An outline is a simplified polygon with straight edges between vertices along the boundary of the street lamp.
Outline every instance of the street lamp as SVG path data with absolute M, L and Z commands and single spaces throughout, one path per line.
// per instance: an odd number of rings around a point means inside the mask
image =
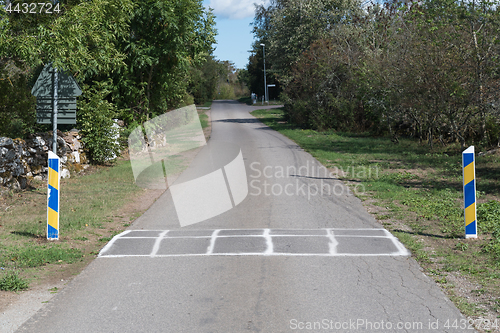
M 263 47 L 263 55 L 264 73 L 264 79 L 265 97 L 265 101 L 268 102 L 268 93 L 266 79 L 266 75 L 265 58 L 265 44 L 262 43 L 259 45 Z

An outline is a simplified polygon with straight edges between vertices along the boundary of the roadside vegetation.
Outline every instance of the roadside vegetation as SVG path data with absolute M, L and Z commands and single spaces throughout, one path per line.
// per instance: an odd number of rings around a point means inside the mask
M 60 12 L 28 14 L 20 12 L 25 4 L 37 1 L 12 0 L 7 2 L 0 0 L 0 137 L 25 138 L 33 133 L 53 130 L 51 125 L 36 125 L 35 99 L 31 94 L 31 89 L 44 66 L 50 63 L 55 67 L 74 76 L 84 93 L 77 100 L 77 125 L 59 125 L 59 129 L 64 131 L 73 128 L 80 130 L 90 159 L 94 164 L 101 164 L 120 152 L 120 147 L 113 144 L 115 132 L 113 119 L 120 119 L 125 126 L 121 134 L 125 137 L 135 128 L 148 120 L 171 110 L 190 104 L 201 105 L 214 99 L 233 99 L 248 94 L 246 86 L 238 80 L 238 71 L 231 62 L 216 59 L 213 54 L 216 33 L 215 17 L 211 9 L 205 9 L 201 0 L 174 1 L 170 0 L 98 0 L 94 1 L 68 0 L 59 1 Z
M 8 191 L 0 198 L 0 222 L 0 290 L 17 291 L 44 282 L 55 274 L 71 275 L 73 271 L 77 272 L 93 259 L 100 249 L 111 237 L 125 229 L 141 210 L 131 211 L 129 215 L 122 212 L 125 205 L 134 205 L 134 199 L 146 191 L 135 185 L 129 161 L 121 159 L 112 165 L 91 167 L 83 173 L 61 181 L 60 240 L 51 242 L 46 239 L 47 187 L 45 183 L 39 182 L 33 183 L 30 189 L 25 191 Z
M 48 282 L 55 276 L 67 278 L 74 274 L 78 274 L 99 252 L 101 248 L 117 234 L 126 229 L 130 223 L 143 213 L 163 191 L 142 189 L 135 184 L 130 162 L 126 155 L 107 165 L 95 165 L 67 179 L 61 179 L 60 206 L 60 239 L 56 241 L 46 240 L 47 216 L 47 182 L 33 181 L 27 190 L 15 190 L 3 191 L 0 202 L 0 291 L 17 291 Z M 198 110 L 201 126 L 209 137 L 211 128 L 206 110 Z M 212 102 L 205 102 L 204 107 L 209 108 Z
M 347 132 L 369 133 L 374 136 L 388 135 L 396 142 L 401 138 L 410 137 L 427 143 L 429 147 L 459 143 L 462 149 L 473 143 L 483 149 L 500 145 L 500 41 L 500 13 L 498 1 L 481 0 L 469 1 L 443 0 L 379 1 L 293 0 L 273 0 L 265 5 L 258 5 L 253 25 L 255 41 L 246 71 L 241 73 L 251 90 L 261 95 L 263 91 L 263 76 L 264 48 L 268 84 L 277 84 L 272 93 L 280 92 L 279 99 L 283 102 L 286 119 L 303 128 L 325 131 L 332 130 Z
M 255 110 L 252 114 L 272 128 L 284 134 L 310 153 L 337 176 L 351 186 L 353 193 L 363 200 L 367 208 L 383 226 L 400 239 L 424 269 L 426 274 L 435 279 L 465 315 L 475 317 L 486 317 L 493 320 L 500 316 L 500 287 L 498 283 L 500 276 L 500 152 L 477 155 L 476 166 L 478 205 L 478 239 L 464 239 L 464 228 L 461 153 L 460 144 L 437 146 L 431 149 L 425 144 L 412 139 L 401 138 L 397 145 L 388 137 L 374 137 L 366 133 L 355 134 L 332 131 L 305 130 L 286 121 L 284 109 Z

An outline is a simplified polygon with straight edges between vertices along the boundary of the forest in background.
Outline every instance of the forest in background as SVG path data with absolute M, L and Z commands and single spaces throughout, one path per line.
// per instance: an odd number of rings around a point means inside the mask
M 232 63 L 215 59 L 213 55 L 216 33 L 215 18 L 211 10 L 206 10 L 201 0 L 95 0 L 91 1 L 73 0 L 58 0 L 60 12 L 30 14 L 22 12 L 22 3 L 38 3 L 38 1 L 14 0 L 0 2 L 0 136 L 24 138 L 31 133 L 50 130 L 52 126 L 36 124 L 35 109 L 36 100 L 31 94 L 31 89 L 44 65 L 51 62 L 56 67 L 73 75 L 84 92 L 77 102 L 77 128 L 81 131 L 93 162 L 101 163 L 121 148 L 113 144 L 113 119 L 122 119 L 126 125 L 125 136 L 139 124 L 163 113 L 181 106 L 195 103 L 202 104 L 215 98 L 233 98 L 247 92 L 236 80 L 237 72 Z
M 430 145 L 460 143 L 461 149 L 472 143 L 485 147 L 500 146 L 500 10 L 498 1 L 476 0 L 459 1 L 453 0 L 422 0 L 371 2 L 356 0 L 272 0 L 268 5 L 257 5 L 253 26 L 255 40 L 244 77 L 250 89 L 263 94 L 263 48 L 260 44 L 265 44 L 267 82 L 278 85 L 287 119 L 304 128 L 370 133 L 374 135 L 391 135 L 395 143 L 402 136 L 416 138 Z

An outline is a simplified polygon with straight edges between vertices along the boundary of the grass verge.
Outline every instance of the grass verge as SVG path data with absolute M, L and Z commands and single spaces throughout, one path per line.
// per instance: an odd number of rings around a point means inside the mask
M 120 159 L 111 166 L 101 167 L 90 167 L 84 174 L 74 175 L 70 178 L 61 180 L 60 204 L 60 239 L 56 241 L 46 241 L 46 213 L 47 188 L 45 183 L 35 182 L 29 190 L 7 192 L 0 198 L 0 208 L 2 212 L 0 219 L 0 279 L 13 280 L 13 274 L 30 282 L 39 282 L 58 271 L 74 264 L 82 268 L 100 249 L 106 240 L 125 229 L 133 218 L 121 215 L 121 209 L 145 191 L 135 185 L 129 160 Z
M 485 318 L 500 323 L 500 288 L 498 281 L 500 274 L 500 154 L 476 155 L 476 170 L 478 202 L 478 217 L 479 239 L 464 239 L 461 154 L 459 145 L 430 148 L 413 140 L 403 139 L 396 145 L 387 138 L 375 138 L 368 135 L 304 130 L 285 122 L 282 109 L 257 110 L 252 113 L 267 125 L 290 138 L 316 158 L 336 176 L 344 180 L 363 201 L 368 210 L 412 252 L 412 256 L 420 263 L 427 275 L 436 281 L 464 314 L 472 318 Z
M 158 190 L 145 190 L 139 187 L 135 183 L 130 162 L 125 158 L 120 158 L 114 163 L 107 166 L 93 166 L 79 174 L 73 174 L 71 178 L 61 180 L 60 203 L 60 240 L 51 242 L 46 239 L 47 183 L 32 181 L 30 189 L 22 191 L 4 191 L 0 197 L 0 272 L 0 291 L 17 291 L 25 289 L 30 285 L 43 284 L 77 274 L 95 257 L 106 242 L 129 226 L 132 221 L 142 214 L 162 191 Z M 209 111 L 199 109 L 199 117 L 206 136 L 209 137 L 211 129 Z M 204 106 L 211 106 L 211 101 Z
M 253 104 L 251 97 L 242 97 L 238 99 L 238 102 L 243 103 L 249 105 L 253 105 L 257 106 L 262 105 L 262 101 L 259 99 L 256 104 Z M 277 100 L 270 100 L 269 103 L 264 103 L 264 105 L 280 105 L 282 104 L 281 101 Z

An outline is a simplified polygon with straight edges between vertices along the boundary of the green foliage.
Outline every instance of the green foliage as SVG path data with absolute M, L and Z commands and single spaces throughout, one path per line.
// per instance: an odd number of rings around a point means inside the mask
M 17 249 L 15 255 L 12 259 L 17 267 L 36 267 L 48 264 L 59 262 L 71 263 L 81 258 L 83 254 L 79 249 L 66 249 L 59 245 L 54 245 L 50 246 L 44 245 L 38 246 L 32 245 Z
M 500 259 L 500 202 L 495 200 L 490 201 L 477 206 L 477 216 L 478 226 L 479 232 L 484 233 L 491 233 L 492 239 L 483 249 L 484 252 L 489 253 L 497 259 Z
M 85 94 L 84 99 L 79 102 L 80 106 L 77 115 L 77 122 L 82 134 L 82 140 L 89 151 L 91 159 L 97 163 L 103 163 L 116 157 L 120 151 L 120 146 L 117 140 L 118 136 L 118 130 L 114 125 L 113 119 L 117 114 L 116 106 L 106 100 L 106 96 L 110 94 L 109 82 L 95 82 L 94 87 L 84 86 Z
M 21 72 L 10 62 L 4 65 L 0 60 L 0 136 L 5 136 L 13 138 L 24 138 L 26 134 L 32 131 L 35 123 L 35 99 L 30 93 L 28 87 L 28 83 L 26 74 Z
M 485 203 L 479 204 L 477 207 L 477 212 L 478 228 L 480 232 L 485 232 L 492 233 L 495 238 L 500 238 L 500 201 L 492 200 Z
M 186 93 L 188 92 L 189 72 L 191 68 L 199 68 L 212 51 L 212 45 L 215 41 L 214 17 L 211 11 L 206 12 L 200 0 L 177 1 L 173 0 L 142 0 L 137 3 L 137 7 L 130 21 L 129 37 L 119 41 L 118 48 L 127 55 L 125 60 L 126 66 L 119 69 L 113 77 L 115 86 L 113 98 L 120 109 L 127 110 L 121 116 L 129 124 L 135 121 L 141 123 L 174 108 L 186 103 Z M 203 91 L 200 95 L 194 97 L 202 97 Z
M 192 67 L 190 71 L 190 78 L 189 91 L 193 95 L 195 104 L 202 104 L 206 102 L 211 101 L 216 97 L 217 82 L 224 73 L 224 65 L 220 62 L 216 60 L 213 56 L 209 56 L 205 62 L 200 65 Z
M 483 145 L 498 145 L 500 109 L 497 102 L 500 98 L 498 79 L 500 59 L 497 55 L 500 50 L 500 14 L 495 3 L 485 0 L 466 2 L 433 0 L 401 2 L 397 0 L 365 6 L 359 1 L 318 0 L 305 2 L 298 0 L 289 1 L 275 0 L 268 6 L 257 6 L 253 32 L 257 40 L 249 59 L 247 80 L 251 89 L 262 87 L 262 53 L 260 43 L 266 44 L 266 64 L 283 88 L 282 100 L 289 120 L 304 128 L 323 130 L 330 129 L 361 132 L 370 131 L 375 134 L 390 134 L 396 144 L 401 136 L 412 136 L 427 141 L 431 147 L 436 140 L 443 144 L 460 142 L 462 148 L 472 140 Z
M 10 272 L 3 274 L 2 278 L 0 278 L 0 290 L 7 291 L 18 291 L 23 290 L 28 288 L 29 286 L 28 282 L 23 278 L 19 276 L 18 272 L 10 271 Z
M 120 117 L 127 124 L 139 124 L 155 116 L 182 105 L 192 104 L 194 100 L 188 90 L 190 68 L 199 69 L 212 52 L 216 34 L 214 17 L 211 10 L 205 10 L 201 0 L 178 1 L 174 0 L 98 0 L 94 1 L 60 0 L 61 12 L 53 15 L 8 13 L 0 6 L 0 108 L 0 135 L 19 136 L 32 132 L 34 127 L 34 99 L 30 95 L 27 78 L 34 82 L 39 66 L 52 61 L 56 67 L 73 74 L 83 89 L 83 96 L 78 99 L 78 123 L 93 162 L 102 163 L 117 153 L 118 148 L 113 142 L 112 117 Z M 22 69 L 22 75 L 13 76 L 6 68 L 11 63 Z M 211 91 L 199 93 L 201 99 L 211 98 Z M 204 86 L 214 90 L 213 81 L 210 77 Z

